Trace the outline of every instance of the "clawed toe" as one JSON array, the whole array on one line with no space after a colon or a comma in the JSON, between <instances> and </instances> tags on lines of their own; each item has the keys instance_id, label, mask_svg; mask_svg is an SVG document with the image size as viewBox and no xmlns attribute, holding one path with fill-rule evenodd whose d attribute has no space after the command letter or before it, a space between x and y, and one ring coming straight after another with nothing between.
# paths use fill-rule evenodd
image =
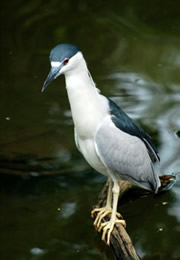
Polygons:
<instances>
[{"instance_id":1,"label":"clawed toe","mask_svg":"<svg viewBox=\"0 0 180 260\"><path fill-rule=\"evenodd\" d=\"M107 215L111 215L112 214L112 210L111 208L104 207L100 208L95 208L95 209L91 211L91 217L94 218L96 213L97 215L93 224L98 231L102 229L101 227L102 223L102 221ZM116 213L116 217L118 221L118 218L122 218L121 214L117 212Z\"/></svg>"},{"instance_id":2,"label":"clawed toe","mask_svg":"<svg viewBox=\"0 0 180 260\"><path fill-rule=\"evenodd\" d=\"M112 209L110 208L105 207L103 208L98 208L94 209L91 213L91 217L94 218L96 213L97 215L93 224L98 232L101 232L102 230L102 240L108 245L110 245L110 240L111 234L113 230L115 224L121 224L125 227L126 227L126 223L125 220L118 218L122 218L121 214L117 212L112 216ZM111 214L111 218L110 221L102 222L105 221L105 217Z\"/></svg>"},{"instance_id":3,"label":"clawed toe","mask_svg":"<svg viewBox=\"0 0 180 260\"><path fill-rule=\"evenodd\" d=\"M119 223L123 225L125 228L126 224L125 220L121 220L117 219L114 221L110 220L109 222L102 223L100 229L99 228L100 232L103 228L102 239L107 245L110 245L110 240L111 234L113 230L115 224L119 224Z\"/></svg>"}]
</instances>

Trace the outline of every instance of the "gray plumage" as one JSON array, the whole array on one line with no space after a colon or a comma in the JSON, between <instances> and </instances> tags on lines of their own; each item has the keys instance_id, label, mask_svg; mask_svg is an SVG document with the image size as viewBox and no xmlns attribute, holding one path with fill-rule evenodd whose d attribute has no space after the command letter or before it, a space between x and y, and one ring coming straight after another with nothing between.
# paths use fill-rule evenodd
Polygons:
<instances>
[{"instance_id":1,"label":"gray plumage","mask_svg":"<svg viewBox=\"0 0 180 260\"><path fill-rule=\"evenodd\" d=\"M143 129L136 125L132 119L115 103L110 99L107 100L109 100L110 112L112 116L112 120L116 126L117 127L123 131L131 135L139 137L145 144L147 148L152 161L153 162L160 161L160 157L159 156L156 148L151 138Z\"/></svg>"},{"instance_id":2,"label":"gray plumage","mask_svg":"<svg viewBox=\"0 0 180 260\"><path fill-rule=\"evenodd\" d=\"M149 135L148 135L140 128L134 123L132 119L127 116L113 101L109 99L110 108L111 114L111 118L109 117L106 118L99 127L95 137L96 146L98 154L101 159L108 168L119 175L121 179L128 180L145 189L151 190L157 192L160 185L159 177L154 171L152 165L153 162L159 161L159 157L156 149Z\"/></svg>"}]
</instances>

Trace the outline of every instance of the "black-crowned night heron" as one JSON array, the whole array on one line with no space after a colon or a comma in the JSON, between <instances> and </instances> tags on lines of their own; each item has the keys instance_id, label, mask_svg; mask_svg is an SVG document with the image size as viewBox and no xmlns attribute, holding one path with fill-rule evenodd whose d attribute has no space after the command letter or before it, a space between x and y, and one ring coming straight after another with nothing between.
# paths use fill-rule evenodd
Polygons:
<instances>
[{"instance_id":1,"label":"black-crowned night heron","mask_svg":"<svg viewBox=\"0 0 180 260\"><path fill-rule=\"evenodd\" d=\"M117 181L121 179L130 181L142 188L152 191L157 192L160 185L160 181L158 175L153 169L153 163L160 160L150 136L134 123L132 119L124 112L110 99L103 96L97 88L91 76L84 58L81 52L76 46L69 44L61 44L53 48L50 54L51 70L43 86L42 92L52 80L64 73L65 77L66 87L70 104L74 125L75 142L78 149L83 155L86 160L95 170L108 177L109 181L109 186L106 207L92 210L92 215L97 214L94 224L98 231L103 230L102 238L109 246L111 233L115 224L118 223L125 225L124 219L118 219L122 216L117 212L117 207L120 188ZM102 218L111 213L110 221L102 223Z\"/></svg>"}]
</instances>

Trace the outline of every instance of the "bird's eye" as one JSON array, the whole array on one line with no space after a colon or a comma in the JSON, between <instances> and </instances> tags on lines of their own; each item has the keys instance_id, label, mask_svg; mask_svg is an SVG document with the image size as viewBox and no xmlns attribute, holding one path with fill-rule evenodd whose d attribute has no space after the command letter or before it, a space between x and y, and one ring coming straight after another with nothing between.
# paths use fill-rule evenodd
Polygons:
<instances>
[{"instance_id":1,"label":"bird's eye","mask_svg":"<svg viewBox=\"0 0 180 260\"><path fill-rule=\"evenodd\" d=\"M65 60L64 59L63 63L65 66L69 61L68 57L67 59L66 57Z\"/></svg>"}]
</instances>

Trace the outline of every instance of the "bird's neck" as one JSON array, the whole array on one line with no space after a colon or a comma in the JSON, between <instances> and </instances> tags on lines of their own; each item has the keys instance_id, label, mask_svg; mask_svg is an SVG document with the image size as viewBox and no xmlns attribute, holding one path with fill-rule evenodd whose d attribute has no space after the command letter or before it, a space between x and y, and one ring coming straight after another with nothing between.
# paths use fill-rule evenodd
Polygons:
<instances>
[{"instance_id":1,"label":"bird's neck","mask_svg":"<svg viewBox=\"0 0 180 260\"><path fill-rule=\"evenodd\" d=\"M106 112L107 108L107 103L106 98L102 96L96 88L95 84L92 79L85 62L83 59L81 66L75 70L65 75L66 85L67 90L74 123L79 135L82 133L83 137L86 138L85 135L89 136L90 132L93 134L92 132L96 130L96 127L99 123ZM87 131L86 133L85 128Z\"/></svg>"}]
</instances>

